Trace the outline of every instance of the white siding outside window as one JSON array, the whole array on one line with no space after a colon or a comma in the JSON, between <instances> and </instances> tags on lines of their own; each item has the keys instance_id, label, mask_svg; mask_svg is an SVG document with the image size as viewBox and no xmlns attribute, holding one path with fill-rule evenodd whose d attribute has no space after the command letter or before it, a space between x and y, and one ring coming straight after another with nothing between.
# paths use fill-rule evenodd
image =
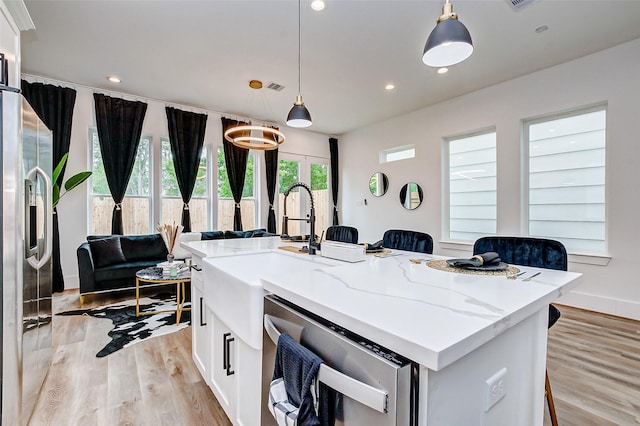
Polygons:
<instances>
[{"instance_id":1,"label":"white siding outside window","mask_svg":"<svg viewBox=\"0 0 640 426\"><path fill-rule=\"evenodd\" d=\"M525 137L528 137L529 161L529 202L528 221L529 235L559 240L566 246L567 250L582 253L602 253L606 252L605 213L605 181L606 111L602 106L596 110L592 109L575 112L569 116L548 118L525 123Z\"/></svg>"},{"instance_id":2,"label":"white siding outside window","mask_svg":"<svg viewBox=\"0 0 640 426\"><path fill-rule=\"evenodd\" d=\"M495 234L497 213L496 204L497 197L496 192L497 183L496 162L496 131L491 132L447 139L449 163L449 236L450 240L473 241L480 237Z\"/></svg>"}]
</instances>

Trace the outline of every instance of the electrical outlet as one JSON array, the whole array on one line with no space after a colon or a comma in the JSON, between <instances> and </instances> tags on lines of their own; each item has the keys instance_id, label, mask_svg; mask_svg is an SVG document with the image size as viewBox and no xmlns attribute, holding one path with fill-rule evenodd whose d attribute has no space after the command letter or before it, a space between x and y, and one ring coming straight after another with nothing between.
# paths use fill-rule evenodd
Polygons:
<instances>
[{"instance_id":1,"label":"electrical outlet","mask_svg":"<svg viewBox=\"0 0 640 426\"><path fill-rule=\"evenodd\" d=\"M506 377L507 369L503 368L496 373L485 381L485 412L489 411L497 402L505 396L506 390Z\"/></svg>"}]
</instances>

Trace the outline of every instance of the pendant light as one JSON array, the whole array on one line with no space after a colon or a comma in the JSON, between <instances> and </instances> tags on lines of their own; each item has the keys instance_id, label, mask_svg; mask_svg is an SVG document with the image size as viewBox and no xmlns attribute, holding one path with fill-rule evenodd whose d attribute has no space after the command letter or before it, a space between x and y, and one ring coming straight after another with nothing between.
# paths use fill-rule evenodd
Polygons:
<instances>
[{"instance_id":1,"label":"pendant light","mask_svg":"<svg viewBox=\"0 0 640 426\"><path fill-rule=\"evenodd\" d=\"M447 67L461 62L468 58L473 52L473 46L470 34L466 27L458 20L457 14L453 11L453 7L449 0L446 0L442 10L442 15L438 18L436 26L432 31L427 40L424 50L422 60L426 65L434 67Z\"/></svg>"},{"instance_id":2,"label":"pendant light","mask_svg":"<svg viewBox=\"0 0 640 426\"><path fill-rule=\"evenodd\" d=\"M248 124L246 125L240 125L227 129L224 133L224 138L236 146L247 149L260 150L272 150L276 148L285 141L285 135L277 129L266 125L254 125ZM253 79L248 82L251 89L258 90L262 89L263 85L261 81ZM261 132L262 136L258 136Z\"/></svg>"},{"instance_id":3,"label":"pendant light","mask_svg":"<svg viewBox=\"0 0 640 426\"><path fill-rule=\"evenodd\" d=\"M301 90L301 67L300 63L301 49L301 9L300 0L298 0L298 90L298 94L291 110L289 111L286 124L291 127L302 128L312 126L312 120L308 109L306 108L302 99Z\"/></svg>"}]
</instances>

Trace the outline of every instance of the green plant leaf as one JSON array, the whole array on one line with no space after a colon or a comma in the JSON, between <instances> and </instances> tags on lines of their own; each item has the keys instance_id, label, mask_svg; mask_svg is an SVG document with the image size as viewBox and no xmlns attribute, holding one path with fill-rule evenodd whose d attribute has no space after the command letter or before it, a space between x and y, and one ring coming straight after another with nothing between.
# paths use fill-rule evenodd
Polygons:
<instances>
[{"instance_id":1,"label":"green plant leaf","mask_svg":"<svg viewBox=\"0 0 640 426\"><path fill-rule=\"evenodd\" d=\"M56 184L54 184L52 188L52 196L53 200L52 202L52 206L54 209L57 205L59 201L60 197L60 189L58 185Z\"/></svg>"},{"instance_id":2,"label":"green plant leaf","mask_svg":"<svg viewBox=\"0 0 640 426\"><path fill-rule=\"evenodd\" d=\"M90 171L84 171L86 172L81 172L71 177L65 182L64 186L66 191L69 191L73 189L84 182L85 181L91 176L92 172Z\"/></svg>"},{"instance_id":3,"label":"green plant leaf","mask_svg":"<svg viewBox=\"0 0 640 426\"><path fill-rule=\"evenodd\" d=\"M52 182L54 185L58 184L58 180L61 172L65 165L68 158L68 152L62 156L62 157L60 161L53 171L52 176ZM56 199L54 196L54 200Z\"/></svg>"}]
</instances>

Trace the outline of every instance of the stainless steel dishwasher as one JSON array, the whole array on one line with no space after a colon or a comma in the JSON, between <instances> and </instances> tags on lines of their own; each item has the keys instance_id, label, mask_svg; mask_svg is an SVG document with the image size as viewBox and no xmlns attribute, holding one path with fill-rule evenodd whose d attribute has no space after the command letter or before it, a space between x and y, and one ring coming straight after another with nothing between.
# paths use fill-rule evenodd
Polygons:
<instances>
[{"instance_id":1,"label":"stainless steel dishwasher","mask_svg":"<svg viewBox=\"0 0 640 426\"><path fill-rule=\"evenodd\" d=\"M280 333L286 333L319 356L324 362L318 373L318 379L338 392L335 425L359 426L416 425L418 412L418 365L382 347L321 318L274 295L265 295L262 373L262 426L271 426L276 424L267 407L269 388L273 373L277 340Z\"/></svg>"}]
</instances>

